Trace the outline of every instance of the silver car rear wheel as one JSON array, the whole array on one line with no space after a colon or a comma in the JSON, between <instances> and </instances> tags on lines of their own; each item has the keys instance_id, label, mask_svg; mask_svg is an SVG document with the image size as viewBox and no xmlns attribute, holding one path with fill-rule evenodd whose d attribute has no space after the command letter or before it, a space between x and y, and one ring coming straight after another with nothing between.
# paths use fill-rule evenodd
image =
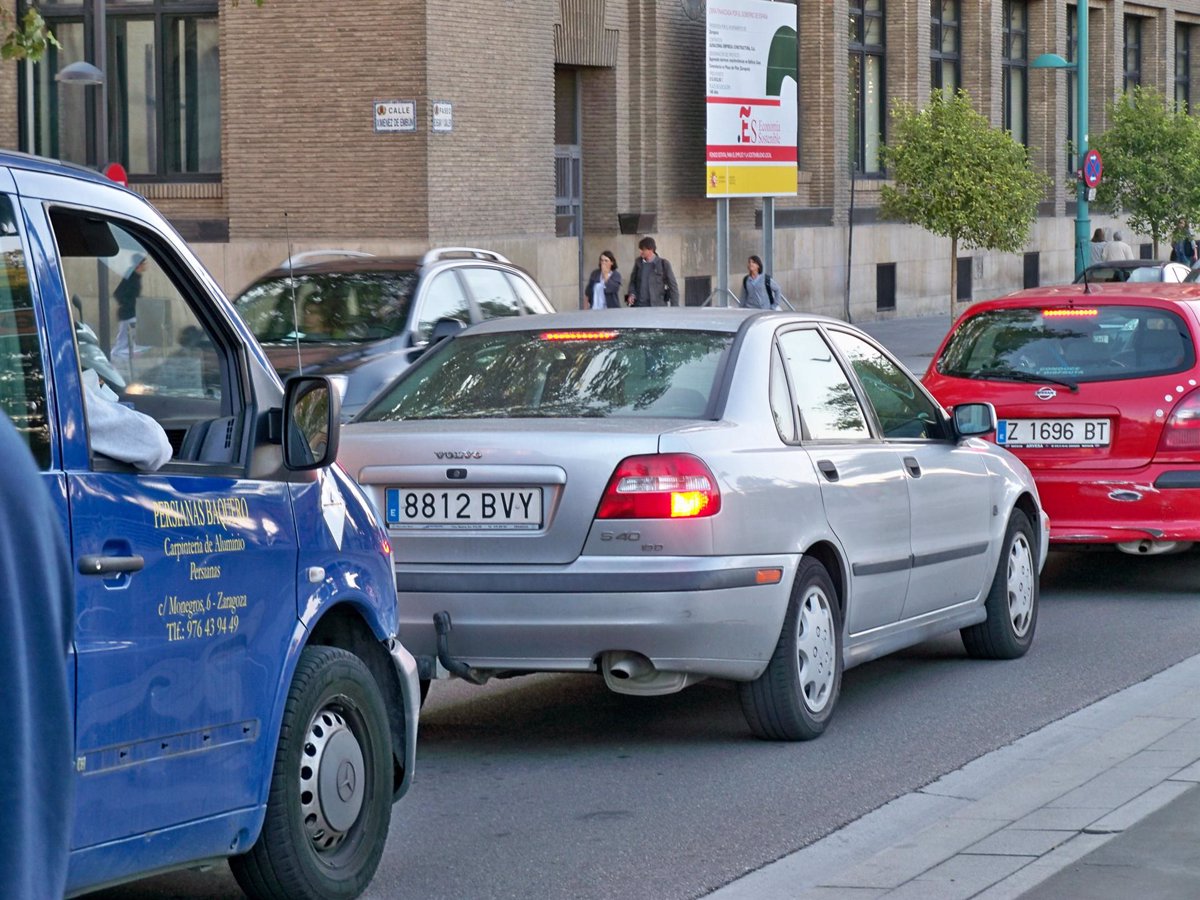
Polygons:
<instances>
[{"instance_id":1,"label":"silver car rear wheel","mask_svg":"<svg viewBox=\"0 0 1200 900\"><path fill-rule=\"evenodd\" d=\"M800 564L779 640L767 668L755 681L738 685L744 714L752 732L760 738L774 740L809 740L822 733L833 713L840 691L842 664L841 615L836 591L825 567L815 559L805 557Z\"/></svg>"}]
</instances>

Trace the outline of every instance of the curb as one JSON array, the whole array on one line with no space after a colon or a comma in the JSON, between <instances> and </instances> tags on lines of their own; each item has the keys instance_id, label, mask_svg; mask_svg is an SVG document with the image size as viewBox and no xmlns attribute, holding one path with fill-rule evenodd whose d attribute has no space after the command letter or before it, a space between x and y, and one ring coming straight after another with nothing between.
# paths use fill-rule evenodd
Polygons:
<instances>
[{"instance_id":1,"label":"curb","mask_svg":"<svg viewBox=\"0 0 1200 900\"><path fill-rule=\"evenodd\" d=\"M890 898L1014 900L1200 784L1200 663L1199 654L975 760L922 789L900 797L818 841L706 895L710 900L761 900L780 897L813 900Z\"/></svg>"}]
</instances>

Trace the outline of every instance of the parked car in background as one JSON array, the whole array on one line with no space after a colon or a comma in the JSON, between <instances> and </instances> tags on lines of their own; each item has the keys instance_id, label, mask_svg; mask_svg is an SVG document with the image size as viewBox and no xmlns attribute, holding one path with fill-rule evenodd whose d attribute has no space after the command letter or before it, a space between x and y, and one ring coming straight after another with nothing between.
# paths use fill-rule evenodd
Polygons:
<instances>
[{"instance_id":1,"label":"parked car in background","mask_svg":"<svg viewBox=\"0 0 1200 900\"><path fill-rule=\"evenodd\" d=\"M296 373L347 376L342 418L351 418L375 392L392 381L424 351L439 320L447 319L465 325L492 318L551 313L554 308L531 276L498 253L472 248L437 248L420 257L379 257L357 251L315 251L291 257L246 288L233 302L266 351L281 378Z\"/></svg>"},{"instance_id":2,"label":"parked car in background","mask_svg":"<svg viewBox=\"0 0 1200 900\"><path fill-rule=\"evenodd\" d=\"M1047 527L1033 480L1019 459L974 436L995 428L988 404L963 404L952 420L911 374L873 340L846 323L810 315L737 309L618 311L490 321L450 338L421 360L343 429L339 462L372 496L386 523L396 557L402 638L418 658L422 680L453 673L473 681L534 671L601 672L609 689L630 694L668 694L707 676L738 681L744 714L754 734L768 739L808 739L824 731L838 699L843 669L948 631L960 630L969 655L1005 659L1025 654L1033 638Z\"/></svg>"},{"instance_id":3,"label":"parked car in background","mask_svg":"<svg viewBox=\"0 0 1200 900\"><path fill-rule=\"evenodd\" d=\"M1084 282L1095 283L1132 282L1136 283L1153 282L1179 283L1187 280L1192 271L1190 267L1183 263L1151 260L1114 260L1091 265L1075 278L1073 283L1079 284Z\"/></svg>"},{"instance_id":4,"label":"parked car in background","mask_svg":"<svg viewBox=\"0 0 1200 900\"><path fill-rule=\"evenodd\" d=\"M999 418L995 441L1018 455L1032 470L1050 518L1052 543L1068 546L1101 544L1140 555L1185 549L1200 538L1200 376L1196 351L1200 286L1128 283L1119 285L1066 286L1028 290L1001 299L977 303L956 322L936 354L923 382L947 406L983 397L994 404Z\"/></svg>"}]
</instances>

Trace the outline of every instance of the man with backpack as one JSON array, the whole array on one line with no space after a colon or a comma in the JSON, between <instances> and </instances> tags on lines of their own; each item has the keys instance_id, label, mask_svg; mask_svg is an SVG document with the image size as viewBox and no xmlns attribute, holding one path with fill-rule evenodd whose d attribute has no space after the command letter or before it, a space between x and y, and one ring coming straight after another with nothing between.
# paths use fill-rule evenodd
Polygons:
<instances>
[{"instance_id":1,"label":"man with backpack","mask_svg":"<svg viewBox=\"0 0 1200 900\"><path fill-rule=\"evenodd\" d=\"M635 262L630 279L629 292L626 296L626 303L630 306L638 307L659 306L681 306L678 286L671 265L668 260L657 255L655 239L646 235L638 243L640 256Z\"/></svg>"}]
</instances>

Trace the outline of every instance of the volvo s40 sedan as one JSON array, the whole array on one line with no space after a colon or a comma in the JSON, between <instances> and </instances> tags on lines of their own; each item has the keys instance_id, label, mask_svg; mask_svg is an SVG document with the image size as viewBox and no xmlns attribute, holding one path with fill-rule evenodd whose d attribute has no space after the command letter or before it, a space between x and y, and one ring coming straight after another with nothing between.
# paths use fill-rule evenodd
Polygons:
<instances>
[{"instance_id":1,"label":"volvo s40 sedan","mask_svg":"<svg viewBox=\"0 0 1200 900\"><path fill-rule=\"evenodd\" d=\"M1027 468L1010 453L978 437L996 426L990 404L962 404L952 419L893 357L857 329L834 320L798 314L744 310L623 310L498 320L476 326L436 347L343 430L339 461L372 495L389 531L397 564L402 640L419 658L425 680L451 673L473 680L531 672L601 672L609 688L623 693L666 694L708 676L738 681L743 710L754 734L769 739L808 739L822 733L837 703L843 669L948 631L959 630L969 655L987 658L1021 657L1033 640L1049 528Z\"/></svg>"}]
</instances>

